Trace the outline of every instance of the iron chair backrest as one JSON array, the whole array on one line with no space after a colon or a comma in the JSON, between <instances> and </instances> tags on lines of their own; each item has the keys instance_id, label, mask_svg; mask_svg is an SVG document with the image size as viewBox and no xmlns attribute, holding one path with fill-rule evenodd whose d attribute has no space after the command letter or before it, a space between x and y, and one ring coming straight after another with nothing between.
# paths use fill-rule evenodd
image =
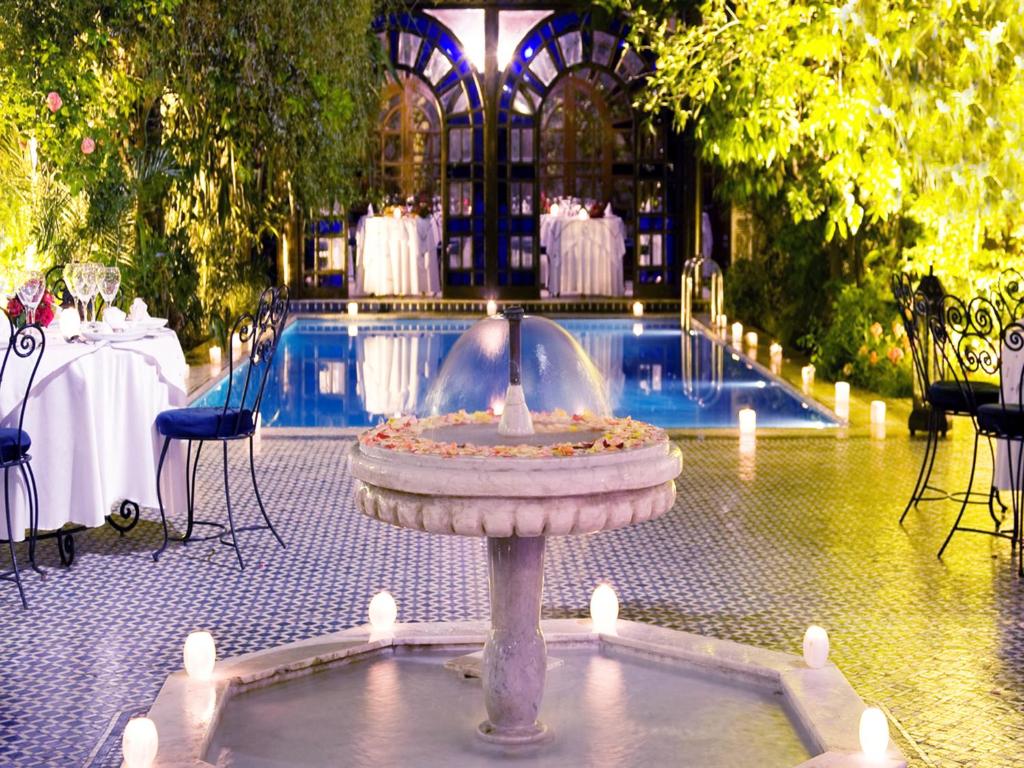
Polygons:
<instances>
[{"instance_id":1,"label":"iron chair backrest","mask_svg":"<svg viewBox=\"0 0 1024 768\"><path fill-rule=\"evenodd\" d=\"M1009 323L1021 319L1024 314L1024 275L1015 268L1007 268L1001 272L992 291L993 300L1003 312L1004 323Z\"/></svg>"},{"instance_id":2,"label":"iron chair backrest","mask_svg":"<svg viewBox=\"0 0 1024 768\"><path fill-rule=\"evenodd\" d=\"M73 298L65 280L63 274L64 265L57 265L50 268L45 274L45 280L46 290L50 292L57 304L62 307L71 305L73 302Z\"/></svg>"},{"instance_id":3,"label":"iron chair backrest","mask_svg":"<svg viewBox=\"0 0 1024 768\"><path fill-rule=\"evenodd\" d=\"M17 411L17 430L18 450L15 456L22 457L26 452L28 446L22 444L25 437L23 431L25 410L29 395L45 349L46 339L45 334L41 326L34 324L16 328L14 322L5 311L0 310L7 323L8 341L0 366L0 391L8 386L24 385L24 391L20 393L20 404ZM11 380L14 368L24 368L28 369L28 376L22 379Z\"/></svg>"},{"instance_id":4,"label":"iron chair backrest","mask_svg":"<svg viewBox=\"0 0 1024 768\"><path fill-rule=\"evenodd\" d=\"M979 296L966 300L950 294L942 296L941 304L932 308L928 315L933 350L942 358L946 369L956 382L969 414L974 418L980 405L973 382L985 379L998 379L1001 373L1001 341L1004 329L1001 310L997 302L986 296Z\"/></svg>"},{"instance_id":5,"label":"iron chair backrest","mask_svg":"<svg viewBox=\"0 0 1024 768\"><path fill-rule=\"evenodd\" d=\"M290 302L287 287L271 287L264 290L255 313L247 313L238 318L227 341L229 354L229 370L228 385L220 422L222 431L233 436L247 436L253 433L276 349L285 325L290 307ZM236 339L243 345L249 344L249 352L244 361L244 377L240 383L236 381L234 346ZM251 412L252 426L242 430L245 411ZM238 408L233 417L228 415L229 408Z\"/></svg>"},{"instance_id":6,"label":"iron chair backrest","mask_svg":"<svg viewBox=\"0 0 1024 768\"><path fill-rule=\"evenodd\" d=\"M942 378L943 370L942 359L932 351L928 317L933 306L941 300L941 294L935 296L922 281L915 288L913 276L908 273L898 272L892 276L892 291L910 347L915 377L922 397L926 399L931 382Z\"/></svg>"}]
</instances>

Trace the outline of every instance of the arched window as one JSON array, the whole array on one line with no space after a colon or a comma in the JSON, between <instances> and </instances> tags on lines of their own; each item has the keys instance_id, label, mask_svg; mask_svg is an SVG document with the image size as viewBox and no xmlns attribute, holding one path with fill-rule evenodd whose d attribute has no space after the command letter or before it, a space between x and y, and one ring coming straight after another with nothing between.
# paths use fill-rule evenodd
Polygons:
<instances>
[{"instance_id":1,"label":"arched window","mask_svg":"<svg viewBox=\"0 0 1024 768\"><path fill-rule=\"evenodd\" d=\"M417 77L401 71L398 81L389 84L383 93L380 126L380 150L379 167L384 191L401 199L424 196L429 201L441 195L441 175L443 122L437 101L425 83Z\"/></svg>"}]
</instances>

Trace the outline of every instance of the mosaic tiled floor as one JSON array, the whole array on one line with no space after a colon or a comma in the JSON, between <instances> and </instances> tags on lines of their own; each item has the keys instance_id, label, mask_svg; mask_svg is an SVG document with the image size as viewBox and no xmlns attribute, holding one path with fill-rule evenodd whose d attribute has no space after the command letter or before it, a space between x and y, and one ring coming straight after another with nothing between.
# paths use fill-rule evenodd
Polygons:
<instances>
[{"instance_id":1,"label":"mosaic tiled floor","mask_svg":"<svg viewBox=\"0 0 1024 768\"><path fill-rule=\"evenodd\" d=\"M607 577L619 591L624 617L795 652L807 623L821 623L832 633L834 658L863 697L886 707L897 725L901 744L916 766L1024 766L1024 584L1017 580L1008 542L971 534L958 534L942 564L934 555L956 511L951 504L932 504L912 513L903 529L896 524L924 446L900 433L883 442L862 438L776 438L759 440L755 455L740 455L735 439L686 440L677 508L659 521L617 532L554 541L549 548L544 612L549 616L585 615L592 585ZM52 541L42 546L45 582L31 574L25 583L32 609L22 612L13 586L0 584L0 766L118 766L120 730L129 716L147 710L167 673L181 666L181 641L195 627L213 630L222 656L252 651L362 623L368 598L382 586L393 590L403 622L485 617L488 609L483 541L436 537L385 527L354 512L344 458L348 441L265 439L260 463L264 498L289 546L282 552L266 532L243 535L249 569L238 572L231 549L212 543L173 547L157 565L150 558L160 528L151 518L124 539L107 528L80 536L75 567L61 570ZM967 429L943 446L937 481L961 483ZM215 519L223 513L217 462L210 461L201 472L201 501ZM232 476L238 508L254 513L245 473Z\"/></svg>"}]
</instances>

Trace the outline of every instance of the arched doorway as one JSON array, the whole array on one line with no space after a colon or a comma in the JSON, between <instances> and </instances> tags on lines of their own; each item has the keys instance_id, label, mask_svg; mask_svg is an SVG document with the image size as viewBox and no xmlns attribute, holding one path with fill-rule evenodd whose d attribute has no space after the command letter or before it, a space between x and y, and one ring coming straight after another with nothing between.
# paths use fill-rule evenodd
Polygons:
<instances>
[{"instance_id":1,"label":"arched doorway","mask_svg":"<svg viewBox=\"0 0 1024 768\"><path fill-rule=\"evenodd\" d=\"M385 194L403 200L411 198L440 202L443 128L443 122L438 102L429 88L420 78L407 72L400 72L397 80L391 81L383 91L380 124L378 168L380 172L380 184Z\"/></svg>"}]
</instances>

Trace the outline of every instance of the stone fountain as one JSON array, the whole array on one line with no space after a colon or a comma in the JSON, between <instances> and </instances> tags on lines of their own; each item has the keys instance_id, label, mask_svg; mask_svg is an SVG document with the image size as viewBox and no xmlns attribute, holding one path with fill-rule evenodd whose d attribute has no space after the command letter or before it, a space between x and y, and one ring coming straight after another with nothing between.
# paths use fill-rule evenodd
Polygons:
<instances>
[{"instance_id":1,"label":"stone fountain","mask_svg":"<svg viewBox=\"0 0 1024 768\"><path fill-rule=\"evenodd\" d=\"M864 705L833 663L810 669L801 657L632 622L601 628L585 619L540 620L546 538L612 530L654 519L673 507L682 454L659 428L610 415L598 372L570 335L554 323L513 310L479 322L453 348L429 395L422 418L396 418L362 434L348 457L358 510L382 522L430 534L487 537L491 621L400 624L382 633L363 626L221 661L211 681L191 681L183 671L169 676L149 714L161 734L156 766L416 765L455 768L465 765L565 766L749 765L814 768L905 767L897 747L872 761L859 751L856 732ZM548 680L550 646L564 664ZM448 671L472 669L476 665L481 685ZM540 716L547 681L553 703Z\"/></svg>"},{"instance_id":2,"label":"stone fountain","mask_svg":"<svg viewBox=\"0 0 1024 768\"><path fill-rule=\"evenodd\" d=\"M681 470L681 453L660 430L647 430L635 446L593 452L614 422L566 414L545 419L546 431L535 432L522 384L521 335L522 309L506 310L510 354L508 385L500 420L467 418L409 431L424 441L444 446L533 447L519 455L502 455L496 451L430 456L404 449L399 428L375 441L360 441L351 454L350 470L359 483L355 496L360 511L385 522L430 533L487 537L492 625L483 652L482 678L487 719L478 727L481 738L503 744L529 743L546 737L546 728L537 718L543 694L547 660L540 620L545 542L548 536L590 534L654 519L670 509L675 499L675 478ZM562 456L554 447L567 445L575 447Z\"/></svg>"}]
</instances>

